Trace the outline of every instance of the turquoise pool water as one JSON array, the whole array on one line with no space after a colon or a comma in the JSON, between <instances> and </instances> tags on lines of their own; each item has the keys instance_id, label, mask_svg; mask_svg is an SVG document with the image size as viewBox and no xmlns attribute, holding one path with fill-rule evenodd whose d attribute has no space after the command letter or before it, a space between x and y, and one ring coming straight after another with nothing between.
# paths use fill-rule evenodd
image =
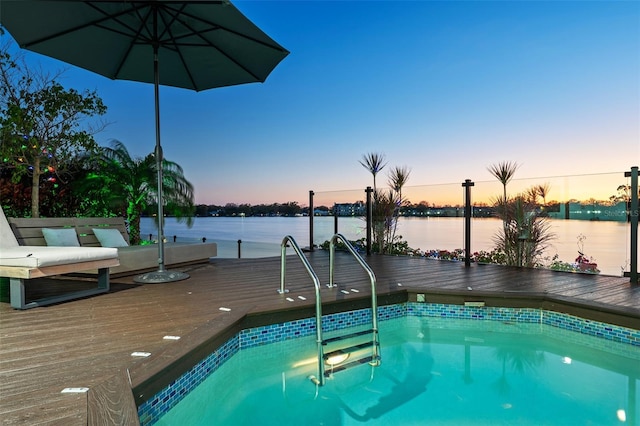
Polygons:
<instances>
[{"instance_id":1,"label":"turquoise pool water","mask_svg":"<svg viewBox=\"0 0 640 426\"><path fill-rule=\"evenodd\" d=\"M640 425L640 347L570 331L542 323L413 316L403 316L380 322L382 364L378 367L362 366L334 374L323 387L316 387L307 378L317 370L315 340L313 335L239 350L159 420L156 425L353 425L365 423L369 425L514 425Z\"/></svg>"}]
</instances>

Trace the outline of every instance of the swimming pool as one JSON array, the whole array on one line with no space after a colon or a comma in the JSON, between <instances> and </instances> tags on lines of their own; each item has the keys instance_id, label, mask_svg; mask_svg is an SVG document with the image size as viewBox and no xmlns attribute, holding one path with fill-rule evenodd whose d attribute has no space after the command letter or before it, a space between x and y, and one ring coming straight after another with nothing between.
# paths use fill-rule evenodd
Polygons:
<instances>
[{"instance_id":1,"label":"swimming pool","mask_svg":"<svg viewBox=\"0 0 640 426\"><path fill-rule=\"evenodd\" d=\"M629 424L639 421L640 331L584 320L567 315L535 309L483 308L448 305L407 303L381 307L380 333L382 365L375 368L364 366L338 373L319 390L306 378L315 372L313 327L305 320L243 331L170 387L139 408L141 424L255 424L306 424L345 425L366 422L370 424L466 424L471 420L475 424L617 424L624 420ZM367 310L330 315L323 319L325 330L367 324ZM217 367L217 372L205 379L203 372ZM172 410L166 403L184 397ZM286 340L293 335L303 335L300 339ZM275 340L280 344L263 344Z\"/></svg>"}]
</instances>

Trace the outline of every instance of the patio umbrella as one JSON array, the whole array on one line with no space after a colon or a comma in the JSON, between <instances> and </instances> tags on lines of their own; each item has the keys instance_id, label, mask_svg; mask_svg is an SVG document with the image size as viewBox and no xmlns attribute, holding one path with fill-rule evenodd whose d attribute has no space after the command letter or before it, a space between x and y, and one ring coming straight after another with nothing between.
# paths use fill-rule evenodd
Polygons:
<instances>
[{"instance_id":1,"label":"patio umbrella","mask_svg":"<svg viewBox=\"0 0 640 426\"><path fill-rule=\"evenodd\" d=\"M228 1L188 0L75 0L21 0L23 1L0 1L0 24L4 26L22 48L49 56L111 78L153 83L155 88L155 128L156 138L155 153L157 168L158 202L158 240L159 266L156 272L135 277L137 282L168 282L189 278L185 273L165 270L164 263L162 175L162 149L160 139L159 84L201 91L207 89L256 82L264 82L269 74L289 52L273 40L249 20Z\"/></svg>"}]
</instances>

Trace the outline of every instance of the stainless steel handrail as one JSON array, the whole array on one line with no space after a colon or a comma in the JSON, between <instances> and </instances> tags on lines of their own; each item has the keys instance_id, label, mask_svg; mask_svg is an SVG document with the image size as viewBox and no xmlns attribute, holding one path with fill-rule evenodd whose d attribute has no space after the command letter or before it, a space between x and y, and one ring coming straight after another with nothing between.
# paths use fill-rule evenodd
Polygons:
<instances>
[{"instance_id":1,"label":"stainless steel handrail","mask_svg":"<svg viewBox=\"0 0 640 426\"><path fill-rule=\"evenodd\" d=\"M337 241L341 240L347 249L355 258L370 277L371 285L372 309L372 328L374 344L373 347L373 353L374 357L372 361L379 365L378 338L377 303L376 280L375 274L371 268L357 252L347 239L341 234L337 233L330 239L330 277L328 287L332 288L337 285L334 284L335 256L335 246Z\"/></svg>"},{"instance_id":2,"label":"stainless steel handrail","mask_svg":"<svg viewBox=\"0 0 640 426\"><path fill-rule=\"evenodd\" d=\"M278 291L281 295L289 291L285 289L286 265L286 257L287 243L288 241L302 262L304 266L314 283L316 299L316 338L318 354L318 377L314 382L318 382L320 386L324 385L325 380L324 375L324 358L322 342L323 342L322 329L322 305L320 291L320 282L316 274L313 270L307 259L293 237L288 235L283 238L281 245L281 285Z\"/></svg>"}]
</instances>

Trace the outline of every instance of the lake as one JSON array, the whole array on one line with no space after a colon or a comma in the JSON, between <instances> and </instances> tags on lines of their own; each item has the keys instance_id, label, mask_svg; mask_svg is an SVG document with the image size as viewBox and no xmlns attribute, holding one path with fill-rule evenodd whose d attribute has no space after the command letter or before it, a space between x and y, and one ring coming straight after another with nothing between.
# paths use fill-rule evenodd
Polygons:
<instances>
[{"instance_id":1,"label":"lake","mask_svg":"<svg viewBox=\"0 0 640 426\"><path fill-rule=\"evenodd\" d=\"M177 235L178 241L206 239L218 243L218 258L234 258L238 256L238 240L241 240L241 257L246 258L280 256L280 244L286 235L291 235L301 247L309 246L309 217L197 217L191 228L173 218L167 218L165 225L165 234L169 240ZM602 274L619 276L629 270L630 248L630 227L629 223L601 221L563 220L551 219L551 229L555 236L546 254L551 257L557 253L560 260L572 263L579 253L578 236L584 235L584 253L593 258ZM397 232L413 249L430 250L434 249L451 250L464 247L464 218L432 218L403 217L399 219ZM502 224L498 218L472 219L472 251L491 250L494 246L492 239ZM353 240L365 237L365 222L362 218L338 217L338 231L348 239ZM334 233L334 217L314 217L314 244L319 244L331 238ZM142 218L141 232L144 239L157 231L152 218Z\"/></svg>"}]
</instances>

